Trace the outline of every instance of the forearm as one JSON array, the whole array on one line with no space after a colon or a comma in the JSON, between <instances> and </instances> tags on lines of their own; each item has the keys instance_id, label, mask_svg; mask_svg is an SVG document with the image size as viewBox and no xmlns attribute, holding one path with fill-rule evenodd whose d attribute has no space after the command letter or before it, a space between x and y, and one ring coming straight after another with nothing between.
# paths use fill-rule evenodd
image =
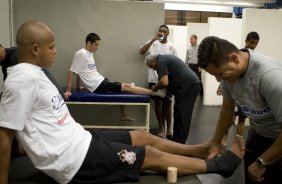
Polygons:
<instances>
[{"instance_id":1,"label":"forearm","mask_svg":"<svg viewBox=\"0 0 282 184\"><path fill-rule=\"evenodd\" d=\"M153 38L152 40L141 47L139 53L142 55L144 55L149 49L155 40Z\"/></svg>"},{"instance_id":2,"label":"forearm","mask_svg":"<svg viewBox=\"0 0 282 184\"><path fill-rule=\"evenodd\" d=\"M273 163L282 158L282 133L281 133L272 145L260 156L264 162L268 165Z\"/></svg>"},{"instance_id":3,"label":"forearm","mask_svg":"<svg viewBox=\"0 0 282 184\"><path fill-rule=\"evenodd\" d=\"M11 150L12 140L14 136L14 133L11 131L7 131L7 129L0 128L0 184L7 184L8 182L8 177L10 160Z\"/></svg>"},{"instance_id":4,"label":"forearm","mask_svg":"<svg viewBox=\"0 0 282 184\"><path fill-rule=\"evenodd\" d=\"M168 76L166 75L164 76L158 81L159 82L154 85L154 90L162 89L163 88L167 88L169 81L168 80Z\"/></svg>"},{"instance_id":5,"label":"forearm","mask_svg":"<svg viewBox=\"0 0 282 184\"><path fill-rule=\"evenodd\" d=\"M230 127L233 123L234 113L234 102L231 100L224 100L222 106L219 118L216 129L214 135L213 139L215 143L216 143L220 144L224 135L226 134Z\"/></svg>"},{"instance_id":6,"label":"forearm","mask_svg":"<svg viewBox=\"0 0 282 184\"><path fill-rule=\"evenodd\" d=\"M77 74L76 83L76 89L80 89L80 78Z\"/></svg>"},{"instance_id":7,"label":"forearm","mask_svg":"<svg viewBox=\"0 0 282 184\"><path fill-rule=\"evenodd\" d=\"M187 50L186 55L185 62L188 66L189 62L189 55Z\"/></svg>"},{"instance_id":8,"label":"forearm","mask_svg":"<svg viewBox=\"0 0 282 184\"><path fill-rule=\"evenodd\" d=\"M67 80L66 88L66 92L70 92L71 91L71 87L73 78L73 74L74 76L73 72L69 71L68 77Z\"/></svg>"}]
</instances>

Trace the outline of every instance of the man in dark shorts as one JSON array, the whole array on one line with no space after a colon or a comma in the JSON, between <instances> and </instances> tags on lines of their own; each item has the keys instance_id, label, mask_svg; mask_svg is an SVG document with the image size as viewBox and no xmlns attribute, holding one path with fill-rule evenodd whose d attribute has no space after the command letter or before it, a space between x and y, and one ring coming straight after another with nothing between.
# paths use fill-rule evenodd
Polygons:
<instances>
[{"instance_id":1,"label":"man in dark shorts","mask_svg":"<svg viewBox=\"0 0 282 184\"><path fill-rule=\"evenodd\" d=\"M112 93L131 92L129 93L139 94L152 95L152 90L134 86L128 83L122 83L114 81L109 80L103 76L98 72L95 60L93 55L97 50L100 44L101 39L98 34L94 33L89 33L86 37L85 43L85 47L77 51L74 55L73 61L68 75L66 90L64 96L67 100L71 95L71 86L74 75L77 74L78 76L78 81L81 81L82 86L88 90L92 92ZM121 106L121 120L130 121L135 120L126 113L125 106ZM77 82L77 89L79 86L80 82Z\"/></svg>"}]
</instances>

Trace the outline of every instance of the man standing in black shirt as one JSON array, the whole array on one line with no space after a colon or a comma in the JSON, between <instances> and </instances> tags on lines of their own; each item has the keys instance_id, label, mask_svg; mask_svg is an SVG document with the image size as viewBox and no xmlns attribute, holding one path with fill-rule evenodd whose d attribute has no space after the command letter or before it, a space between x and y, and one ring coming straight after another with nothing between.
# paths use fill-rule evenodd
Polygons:
<instances>
[{"instance_id":1,"label":"man standing in black shirt","mask_svg":"<svg viewBox=\"0 0 282 184\"><path fill-rule=\"evenodd\" d=\"M16 65L18 62L18 49L16 47L6 48L4 48L0 43L0 64L2 67L3 79L5 80L7 77L7 68L11 66Z\"/></svg>"},{"instance_id":2,"label":"man standing in black shirt","mask_svg":"<svg viewBox=\"0 0 282 184\"><path fill-rule=\"evenodd\" d=\"M185 64L181 59L175 56L171 55L148 55L146 58L146 63L148 67L153 69L157 71L158 77L158 83L152 86L152 90L156 91L157 89L167 88L175 97L174 111L173 115L174 119L173 134L173 141L185 144L189 132L194 104L200 90L200 81L197 75L188 67Z\"/></svg>"}]
</instances>

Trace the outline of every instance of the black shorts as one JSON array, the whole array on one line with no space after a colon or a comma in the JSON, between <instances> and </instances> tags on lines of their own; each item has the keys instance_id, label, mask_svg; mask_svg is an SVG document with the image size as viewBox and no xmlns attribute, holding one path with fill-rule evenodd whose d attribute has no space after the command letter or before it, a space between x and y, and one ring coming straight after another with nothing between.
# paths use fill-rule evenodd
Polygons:
<instances>
[{"instance_id":1,"label":"black shorts","mask_svg":"<svg viewBox=\"0 0 282 184\"><path fill-rule=\"evenodd\" d=\"M111 81L106 78L105 78L94 92L101 93L121 93L121 88L122 84L120 82L112 81Z\"/></svg>"},{"instance_id":2,"label":"black shorts","mask_svg":"<svg viewBox=\"0 0 282 184\"><path fill-rule=\"evenodd\" d=\"M140 171L144 161L145 155L145 147L137 146L131 146L131 139L130 135L128 131L116 130L110 130L108 131L92 132L92 140L88 151L84 161L81 167L70 183L111 183L125 181L138 181L140 176Z\"/></svg>"},{"instance_id":3,"label":"black shorts","mask_svg":"<svg viewBox=\"0 0 282 184\"><path fill-rule=\"evenodd\" d=\"M167 88L166 95L163 99L162 97L150 95L152 96L150 98L154 100L164 100L171 101L172 99L172 94L171 93ZM149 88L150 90L152 86L156 84L157 83L149 83Z\"/></svg>"}]
</instances>

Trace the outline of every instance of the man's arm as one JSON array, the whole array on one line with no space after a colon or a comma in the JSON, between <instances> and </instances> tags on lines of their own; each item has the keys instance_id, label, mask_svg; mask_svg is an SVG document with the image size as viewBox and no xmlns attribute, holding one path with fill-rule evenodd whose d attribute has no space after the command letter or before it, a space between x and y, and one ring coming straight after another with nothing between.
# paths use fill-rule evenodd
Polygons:
<instances>
[{"instance_id":1,"label":"man's arm","mask_svg":"<svg viewBox=\"0 0 282 184\"><path fill-rule=\"evenodd\" d=\"M161 33L157 33L154 37L155 38L153 38L147 43L140 48L139 53L142 55L144 55L149 49L153 43L154 42L157 40L159 40L162 35Z\"/></svg>"},{"instance_id":2,"label":"man's arm","mask_svg":"<svg viewBox=\"0 0 282 184\"><path fill-rule=\"evenodd\" d=\"M79 92L80 88L80 79L79 75L77 75L76 80L76 90L78 90Z\"/></svg>"},{"instance_id":3,"label":"man's arm","mask_svg":"<svg viewBox=\"0 0 282 184\"><path fill-rule=\"evenodd\" d=\"M8 177L10 160L12 143L13 137L14 139L15 132L16 131L4 128L2 128L0 126L0 184L8 184Z\"/></svg>"},{"instance_id":4,"label":"man's arm","mask_svg":"<svg viewBox=\"0 0 282 184\"><path fill-rule=\"evenodd\" d=\"M255 181L262 181L263 179L263 175L265 172L267 168L267 165L269 165L277 161L282 158L282 133L280 133L280 134L273 144L260 156L260 158L263 162L263 164L266 164L266 167L261 166L255 162L254 162L250 165L248 169L250 178ZM279 126L282 128L282 125Z\"/></svg>"},{"instance_id":5,"label":"man's arm","mask_svg":"<svg viewBox=\"0 0 282 184\"><path fill-rule=\"evenodd\" d=\"M210 155L209 153L208 159L210 159L214 157L219 153L221 152L222 147L221 145L222 139L225 134L229 129L233 122L234 113L234 109L235 103L233 99L229 98L223 97L223 101L219 118L215 132L212 141L213 143L210 150Z\"/></svg>"},{"instance_id":6,"label":"man's arm","mask_svg":"<svg viewBox=\"0 0 282 184\"><path fill-rule=\"evenodd\" d=\"M153 91L157 91L158 89L167 88L168 84L169 84L168 75L163 75L165 76L162 76L160 80L159 79L158 83L155 84L152 88Z\"/></svg>"},{"instance_id":7,"label":"man's arm","mask_svg":"<svg viewBox=\"0 0 282 184\"><path fill-rule=\"evenodd\" d=\"M189 48L186 52L185 64L188 65L189 63Z\"/></svg>"},{"instance_id":8,"label":"man's arm","mask_svg":"<svg viewBox=\"0 0 282 184\"><path fill-rule=\"evenodd\" d=\"M68 100L71 95L71 87L74 74L74 72L70 71L69 71L67 79L66 90L64 94L65 99L67 99Z\"/></svg>"}]
</instances>

